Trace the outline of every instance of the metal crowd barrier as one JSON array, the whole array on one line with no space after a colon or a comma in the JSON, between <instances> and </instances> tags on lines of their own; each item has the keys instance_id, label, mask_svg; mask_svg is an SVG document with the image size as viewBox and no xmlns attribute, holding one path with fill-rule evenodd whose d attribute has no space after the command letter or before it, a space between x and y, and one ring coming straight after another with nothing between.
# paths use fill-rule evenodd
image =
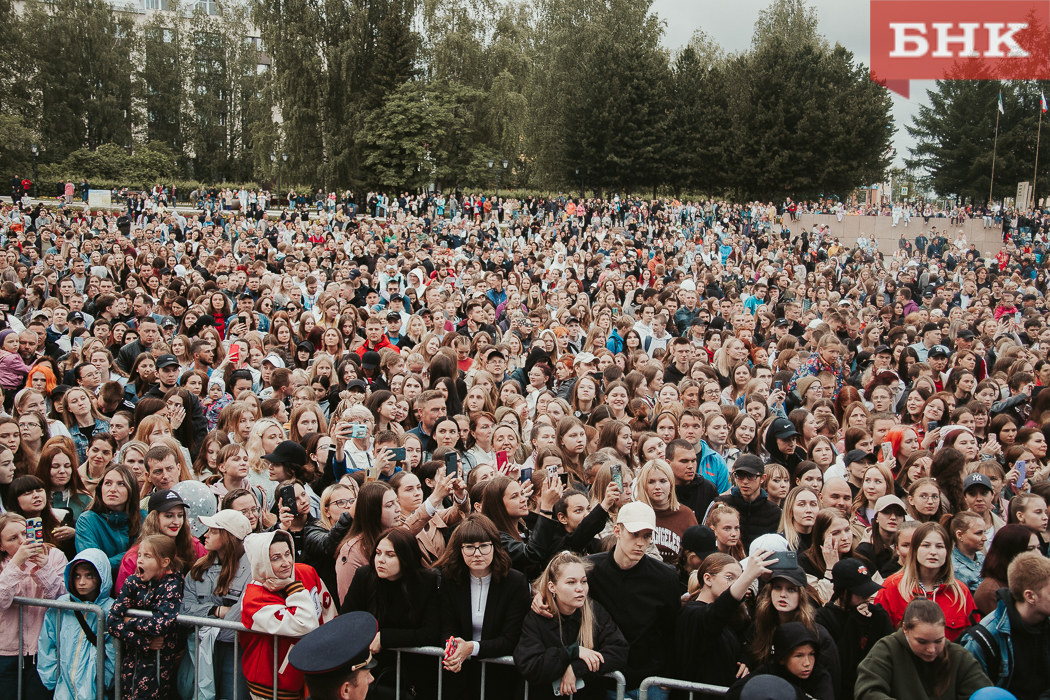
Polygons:
<instances>
[{"instance_id":1,"label":"metal crowd barrier","mask_svg":"<svg viewBox=\"0 0 1050 700\"><path fill-rule=\"evenodd\" d=\"M15 597L12 602L19 606L19 673L16 700L23 699L24 630L23 617L25 606L77 611L94 614L99 622L96 647L96 698L105 698L106 614L101 605L19 597ZM207 627L243 632L248 631L241 623L180 614L177 619L179 625L193 628L195 655L200 653L200 628ZM437 657L438 681L438 699L442 699L442 659L445 651L439 647L428 646L396 649L396 675L395 698L401 698L401 657L403 653ZM648 678L641 686L641 700L645 700L647 688L654 683L689 690L700 690L712 694L724 694L727 689L714 686L705 686L660 678ZM114 699L121 700L121 667L122 645L119 640L115 640L114 669ZM481 700L485 699L485 682L488 663L513 667L514 661L510 655L491 659L477 659L481 664ZM274 634L273 700L277 700L277 691L279 667L279 637ZM621 672L613 672L605 675L616 683L616 700L624 700L626 680ZM238 635L234 635L233 645L235 678L239 678L240 660ZM199 659L194 660L194 699L199 700L200 691ZM151 611L128 610L128 617L151 618ZM156 650L158 679L160 684L160 650ZM60 649L56 638L56 661L61 664ZM236 682L231 700L239 700ZM528 700L528 682L525 686L525 700ZM221 671L215 668L216 676Z\"/></svg>"},{"instance_id":2,"label":"metal crowd barrier","mask_svg":"<svg viewBox=\"0 0 1050 700\"><path fill-rule=\"evenodd\" d=\"M437 657L438 682L437 689L438 700L442 700L442 676L444 649L439 647L429 646L420 647L402 648L396 649L396 671L395 700L399 700L401 696L401 657L403 653ZM473 659L481 662L480 693L480 700L485 700L485 690L486 670L488 664L514 666L513 656L504 656L487 659ZM616 700L624 700L626 683L625 678L621 672L615 671L604 676L614 680L616 684ZM524 700L528 700L528 683L526 680L525 685Z\"/></svg>"},{"instance_id":3,"label":"metal crowd barrier","mask_svg":"<svg viewBox=\"0 0 1050 700\"><path fill-rule=\"evenodd\" d=\"M15 698L19 700L23 697L24 645L24 606L51 608L62 610L78 611L95 615L98 621L97 630L102 633L96 635L96 698L103 698L105 687L105 639L106 615L102 607L93 604L69 602L55 600L14 597L13 604L19 605L19 646L17 692ZM56 663L61 664L59 637L56 636L55 645Z\"/></svg>"},{"instance_id":4,"label":"metal crowd barrier","mask_svg":"<svg viewBox=\"0 0 1050 700\"><path fill-rule=\"evenodd\" d=\"M649 689L653 686L660 686L675 690L689 691L689 700L693 700L694 694L698 693L709 696L725 696L729 689L725 687L661 677L650 677L643 680L640 686L639 700L648 700Z\"/></svg>"}]
</instances>

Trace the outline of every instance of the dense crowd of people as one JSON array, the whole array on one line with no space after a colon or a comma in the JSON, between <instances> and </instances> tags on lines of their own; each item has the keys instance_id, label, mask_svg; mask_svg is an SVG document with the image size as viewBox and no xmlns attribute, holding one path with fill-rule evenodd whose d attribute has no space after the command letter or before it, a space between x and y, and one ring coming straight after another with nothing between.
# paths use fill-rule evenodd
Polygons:
<instances>
[{"instance_id":1,"label":"dense crowd of people","mask_svg":"<svg viewBox=\"0 0 1050 700\"><path fill-rule=\"evenodd\" d=\"M0 504L0 681L32 700L93 698L98 635L105 635L107 686L118 673L126 698L190 697L195 681L206 698L302 698L308 679L287 658L297 639L342 614L365 610L376 618L372 694L393 694L397 647L443 646L444 697L517 692L527 679L530 697L605 697L619 671L631 698L654 675L722 686L734 697L961 699L992 685L1024 700L1050 694L1050 570L1047 504L1050 499L1050 335L1045 306L1047 256L1014 240L993 258L951 238L919 240L888 255L816 232L791 233L774 207L717 203L711 209L665 200L526 201L507 216L467 198L420 195L398 202L372 193L361 208L246 216L217 206L191 215L157 206L93 213L69 206L0 206ZM401 660L401 689L420 698L437 697L433 660L407 655ZM13 605L13 596L92 602L109 613L105 630L88 614ZM179 634L178 614L242 622L247 631ZM478 660L507 656L515 665L481 668ZM125 649L118 669L111 649L118 639Z\"/></svg>"}]
</instances>

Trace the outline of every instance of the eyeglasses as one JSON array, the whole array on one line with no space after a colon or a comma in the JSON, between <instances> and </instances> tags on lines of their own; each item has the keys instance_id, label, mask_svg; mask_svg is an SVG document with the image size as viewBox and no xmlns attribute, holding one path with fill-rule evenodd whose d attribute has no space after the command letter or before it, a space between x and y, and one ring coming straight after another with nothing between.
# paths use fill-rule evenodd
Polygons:
<instances>
[{"instance_id":1,"label":"eyeglasses","mask_svg":"<svg viewBox=\"0 0 1050 700\"><path fill-rule=\"evenodd\" d=\"M473 544L465 544L461 546L462 553L469 555L474 555L479 553L483 555L489 554L492 550L493 546L491 542L483 542L485 543Z\"/></svg>"},{"instance_id":2,"label":"eyeglasses","mask_svg":"<svg viewBox=\"0 0 1050 700\"><path fill-rule=\"evenodd\" d=\"M760 479L760 475L751 473L738 471L734 473L734 477L739 480L748 481Z\"/></svg>"},{"instance_id":3,"label":"eyeglasses","mask_svg":"<svg viewBox=\"0 0 1050 700\"><path fill-rule=\"evenodd\" d=\"M925 501L934 501L939 500L940 496L939 494L916 494L915 498Z\"/></svg>"},{"instance_id":4,"label":"eyeglasses","mask_svg":"<svg viewBox=\"0 0 1050 700\"><path fill-rule=\"evenodd\" d=\"M242 509L238 511L247 517L258 516L260 513L260 507L253 507L252 508Z\"/></svg>"},{"instance_id":5,"label":"eyeglasses","mask_svg":"<svg viewBox=\"0 0 1050 700\"><path fill-rule=\"evenodd\" d=\"M347 509L356 502L356 498L349 498L345 499L332 500L330 503L330 506L334 506L341 509Z\"/></svg>"}]
</instances>

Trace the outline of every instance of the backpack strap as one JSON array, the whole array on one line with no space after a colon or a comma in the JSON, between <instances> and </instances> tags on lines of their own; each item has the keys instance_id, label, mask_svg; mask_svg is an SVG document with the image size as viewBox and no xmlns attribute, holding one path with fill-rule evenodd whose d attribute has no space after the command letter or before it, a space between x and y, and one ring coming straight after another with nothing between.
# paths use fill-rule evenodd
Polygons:
<instances>
[{"instance_id":1,"label":"backpack strap","mask_svg":"<svg viewBox=\"0 0 1050 700\"><path fill-rule=\"evenodd\" d=\"M80 610L74 611L75 616L83 631L89 643L93 647L97 647L97 636L87 623L84 615Z\"/></svg>"},{"instance_id":2,"label":"backpack strap","mask_svg":"<svg viewBox=\"0 0 1050 700\"><path fill-rule=\"evenodd\" d=\"M999 677L1001 669L1000 644L987 628L980 624L975 624L968 628L965 634L975 641L986 661L989 678L995 683Z\"/></svg>"}]
</instances>

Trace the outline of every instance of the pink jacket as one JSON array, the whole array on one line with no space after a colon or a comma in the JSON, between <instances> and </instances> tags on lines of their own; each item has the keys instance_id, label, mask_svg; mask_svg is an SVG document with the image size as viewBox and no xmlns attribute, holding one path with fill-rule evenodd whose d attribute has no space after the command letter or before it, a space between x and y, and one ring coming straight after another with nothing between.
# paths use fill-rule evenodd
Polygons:
<instances>
[{"instance_id":1,"label":"pink jacket","mask_svg":"<svg viewBox=\"0 0 1050 700\"><path fill-rule=\"evenodd\" d=\"M42 568L31 562L27 562L20 568L12 566L6 558L0 565L0 656L18 656L19 650L18 622L19 606L12 604L13 598L18 596L53 600L66 593L64 575L67 559L61 550L50 546L46 565ZM23 653L35 656L46 608L26 606L23 613Z\"/></svg>"},{"instance_id":2,"label":"pink jacket","mask_svg":"<svg viewBox=\"0 0 1050 700\"><path fill-rule=\"evenodd\" d=\"M30 366L26 365L19 354L17 353L9 353L0 358L0 387L7 389L17 388L23 384L30 370Z\"/></svg>"}]
</instances>

